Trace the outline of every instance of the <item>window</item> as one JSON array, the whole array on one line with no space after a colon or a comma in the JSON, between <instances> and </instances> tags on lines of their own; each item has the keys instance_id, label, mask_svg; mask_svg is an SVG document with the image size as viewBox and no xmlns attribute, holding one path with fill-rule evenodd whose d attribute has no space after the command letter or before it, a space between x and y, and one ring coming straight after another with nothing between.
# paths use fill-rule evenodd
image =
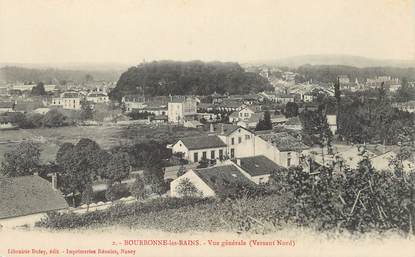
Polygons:
<instances>
[{"instance_id":1,"label":"window","mask_svg":"<svg viewBox=\"0 0 415 257\"><path fill-rule=\"evenodd\" d=\"M290 167L291 165L291 158L287 158L287 167Z\"/></svg>"},{"instance_id":2,"label":"window","mask_svg":"<svg viewBox=\"0 0 415 257\"><path fill-rule=\"evenodd\" d=\"M232 148L231 149L230 157L233 158L235 157L235 150L236 149Z\"/></svg>"},{"instance_id":3,"label":"window","mask_svg":"<svg viewBox=\"0 0 415 257\"><path fill-rule=\"evenodd\" d=\"M207 159L207 152L205 151L203 152L202 153L202 159Z\"/></svg>"},{"instance_id":4,"label":"window","mask_svg":"<svg viewBox=\"0 0 415 257\"><path fill-rule=\"evenodd\" d=\"M238 143L242 143L242 137L238 137Z\"/></svg>"},{"instance_id":5,"label":"window","mask_svg":"<svg viewBox=\"0 0 415 257\"><path fill-rule=\"evenodd\" d=\"M235 142L234 138L231 138L231 144L234 145L235 143Z\"/></svg>"},{"instance_id":6,"label":"window","mask_svg":"<svg viewBox=\"0 0 415 257\"><path fill-rule=\"evenodd\" d=\"M194 154L194 162L198 162L198 154L196 151Z\"/></svg>"},{"instance_id":7,"label":"window","mask_svg":"<svg viewBox=\"0 0 415 257\"><path fill-rule=\"evenodd\" d=\"M245 113L244 116L247 117L250 115L247 113Z\"/></svg>"},{"instance_id":8,"label":"window","mask_svg":"<svg viewBox=\"0 0 415 257\"><path fill-rule=\"evenodd\" d=\"M223 151L221 148L219 151L219 159L222 160L223 158Z\"/></svg>"},{"instance_id":9,"label":"window","mask_svg":"<svg viewBox=\"0 0 415 257\"><path fill-rule=\"evenodd\" d=\"M250 139L250 135L245 135L245 140L249 140Z\"/></svg>"},{"instance_id":10,"label":"window","mask_svg":"<svg viewBox=\"0 0 415 257\"><path fill-rule=\"evenodd\" d=\"M211 152L211 156L210 157L211 159L215 159L215 152L213 149Z\"/></svg>"},{"instance_id":11,"label":"window","mask_svg":"<svg viewBox=\"0 0 415 257\"><path fill-rule=\"evenodd\" d=\"M260 178L259 179L259 184L265 183L264 182L264 178L262 177Z\"/></svg>"}]
</instances>

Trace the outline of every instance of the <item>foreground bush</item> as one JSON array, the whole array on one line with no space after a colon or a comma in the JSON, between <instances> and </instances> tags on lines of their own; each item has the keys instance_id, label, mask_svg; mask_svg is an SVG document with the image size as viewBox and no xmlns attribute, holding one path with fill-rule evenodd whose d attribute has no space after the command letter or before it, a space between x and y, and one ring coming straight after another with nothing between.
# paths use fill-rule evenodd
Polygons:
<instances>
[{"instance_id":1,"label":"foreground bush","mask_svg":"<svg viewBox=\"0 0 415 257\"><path fill-rule=\"evenodd\" d=\"M135 217L154 212L156 212L167 209L177 209L184 206L191 206L197 204L212 202L212 199L188 198L183 199L173 198L159 198L146 202L138 202L131 204L125 204L119 203L105 210L100 210L83 214L68 213L48 212L47 217L36 224L37 227L43 227L57 229L73 228L88 227L100 224L110 224L119 221L119 220L128 216Z\"/></svg>"}]
</instances>

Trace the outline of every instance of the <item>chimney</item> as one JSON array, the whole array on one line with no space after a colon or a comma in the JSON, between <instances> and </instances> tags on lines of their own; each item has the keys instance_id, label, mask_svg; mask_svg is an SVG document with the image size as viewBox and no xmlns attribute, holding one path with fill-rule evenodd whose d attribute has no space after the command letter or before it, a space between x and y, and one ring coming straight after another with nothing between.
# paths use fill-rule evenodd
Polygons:
<instances>
[{"instance_id":1,"label":"chimney","mask_svg":"<svg viewBox=\"0 0 415 257\"><path fill-rule=\"evenodd\" d=\"M53 173L52 176L52 185L53 189L57 190L58 189L57 182L57 173Z\"/></svg>"},{"instance_id":2,"label":"chimney","mask_svg":"<svg viewBox=\"0 0 415 257\"><path fill-rule=\"evenodd\" d=\"M241 166L241 159L237 158L239 159L236 159L236 164L239 166Z\"/></svg>"},{"instance_id":3,"label":"chimney","mask_svg":"<svg viewBox=\"0 0 415 257\"><path fill-rule=\"evenodd\" d=\"M57 179L58 181L57 173L53 173L49 174L46 176L51 177L51 181L52 187L54 190L58 190Z\"/></svg>"},{"instance_id":4,"label":"chimney","mask_svg":"<svg viewBox=\"0 0 415 257\"><path fill-rule=\"evenodd\" d=\"M212 123L210 123L210 133L214 133L214 127Z\"/></svg>"},{"instance_id":5,"label":"chimney","mask_svg":"<svg viewBox=\"0 0 415 257\"><path fill-rule=\"evenodd\" d=\"M221 134L224 134L224 126L222 122L221 127Z\"/></svg>"}]
</instances>

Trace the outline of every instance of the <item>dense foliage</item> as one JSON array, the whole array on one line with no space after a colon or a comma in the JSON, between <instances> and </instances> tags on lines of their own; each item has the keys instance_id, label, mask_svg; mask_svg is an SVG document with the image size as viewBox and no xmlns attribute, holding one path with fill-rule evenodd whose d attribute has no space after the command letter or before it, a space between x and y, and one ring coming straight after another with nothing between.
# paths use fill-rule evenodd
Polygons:
<instances>
[{"instance_id":1,"label":"dense foliage","mask_svg":"<svg viewBox=\"0 0 415 257\"><path fill-rule=\"evenodd\" d=\"M55 109L52 109L45 114L33 113L24 114L19 112L6 113L6 115L12 124L16 124L19 128L26 129L45 127L51 128L52 127L60 127L70 125L67 121L67 117L59 111Z\"/></svg>"},{"instance_id":2,"label":"dense foliage","mask_svg":"<svg viewBox=\"0 0 415 257\"><path fill-rule=\"evenodd\" d=\"M338 129L337 133L346 141L354 143L378 143L395 144L407 142L414 142L415 128L415 114L398 110L392 107L390 102L381 97L375 100L363 102L359 99L354 98L350 99L344 99L340 107L338 119Z\"/></svg>"},{"instance_id":3,"label":"dense foliage","mask_svg":"<svg viewBox=\"0 0 415 257\"><path fill-rule=\"evenodd\" d=\"M364 157L356 170L335 170L331 168L323 168L311 173L305 172L300 168L294 167L289 170L276 171L272 173L269 184L262 187L253 187L243 192L236 192L228 197L215 200L210 199L186 198L181 199L171 198L151 200L145 203L136 203L128 205L117 205L107 210L78 215L74 214L59 214L53 213L38 225L55 229L85 227L104 223L111 224L115 223L154 229L161 229L170 231L207 230L211 231L228 230L238 232L250 231L260 233L275 231L288 224L303 227L310 227L316 230L362 232L395 230L406 233L413 233L415 213L415 175L401 172L398 166L395 173L374 170L369 160Z\"/></svg>"},{"instance_id":4,"label":"dense foliage","mask_svg":"<svg viewBox=\"0 0 415 257\"><path fill-rule=\"evenodd\" d=\"M214 62L206 63L199 61L185 62L164 61L145 63L130 68L120 76L116 87L109 96L113 99L120 100L122 96L129 94L139 94L143 93L150 96L161 95L187 95L191 94L200 95L204 95L211 94L215 92L222 93L228 92L234 94L248 93L252 91L256 92L271 88L267 80L254 73L246 72L238 63L228 63Z\"/></svg>"}]
</instances>

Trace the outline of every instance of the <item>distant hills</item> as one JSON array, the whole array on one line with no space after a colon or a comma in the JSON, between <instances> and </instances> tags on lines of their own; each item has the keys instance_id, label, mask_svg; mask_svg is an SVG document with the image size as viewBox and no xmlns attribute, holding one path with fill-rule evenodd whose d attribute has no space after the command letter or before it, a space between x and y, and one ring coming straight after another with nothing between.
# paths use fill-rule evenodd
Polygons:
<instances>
[{"instance_id":1,"label":"distant hills","mask_svg":"<svg viewBox=\"0 0 415 257\"><path fill-rule=\"evenodd\" d=\"M12 81L27 82L31 81L36 82L40 82L55 84L66 83L64 82L72 81L76 83L80 83L85 81L87 75L92 76L93 79L97 81L117 81L122 71L116 70L101 70L97 69L87 70L77 70L49 68L44 69L42 68L30 68L11 66L0 67L0 81Z\"/></svg>"},{"instance_id":2,"label":"distant hills","mask_svg":"<svg viewBox=\"0 0 415 257\"><path fill-rule=\"evenodd\" d=\"M378 59L369 58L365 57L348 55L303 55L291 57L272 60L261 60L250 62L250 64L263 64L279 66L286 66L292 68L296 68L300 66L308 64L313 65L335 65L352 66L361 68L366 67L400 67L402 68L415 67L415 58L411 60Z\"/></svg>"}]
</instances>

